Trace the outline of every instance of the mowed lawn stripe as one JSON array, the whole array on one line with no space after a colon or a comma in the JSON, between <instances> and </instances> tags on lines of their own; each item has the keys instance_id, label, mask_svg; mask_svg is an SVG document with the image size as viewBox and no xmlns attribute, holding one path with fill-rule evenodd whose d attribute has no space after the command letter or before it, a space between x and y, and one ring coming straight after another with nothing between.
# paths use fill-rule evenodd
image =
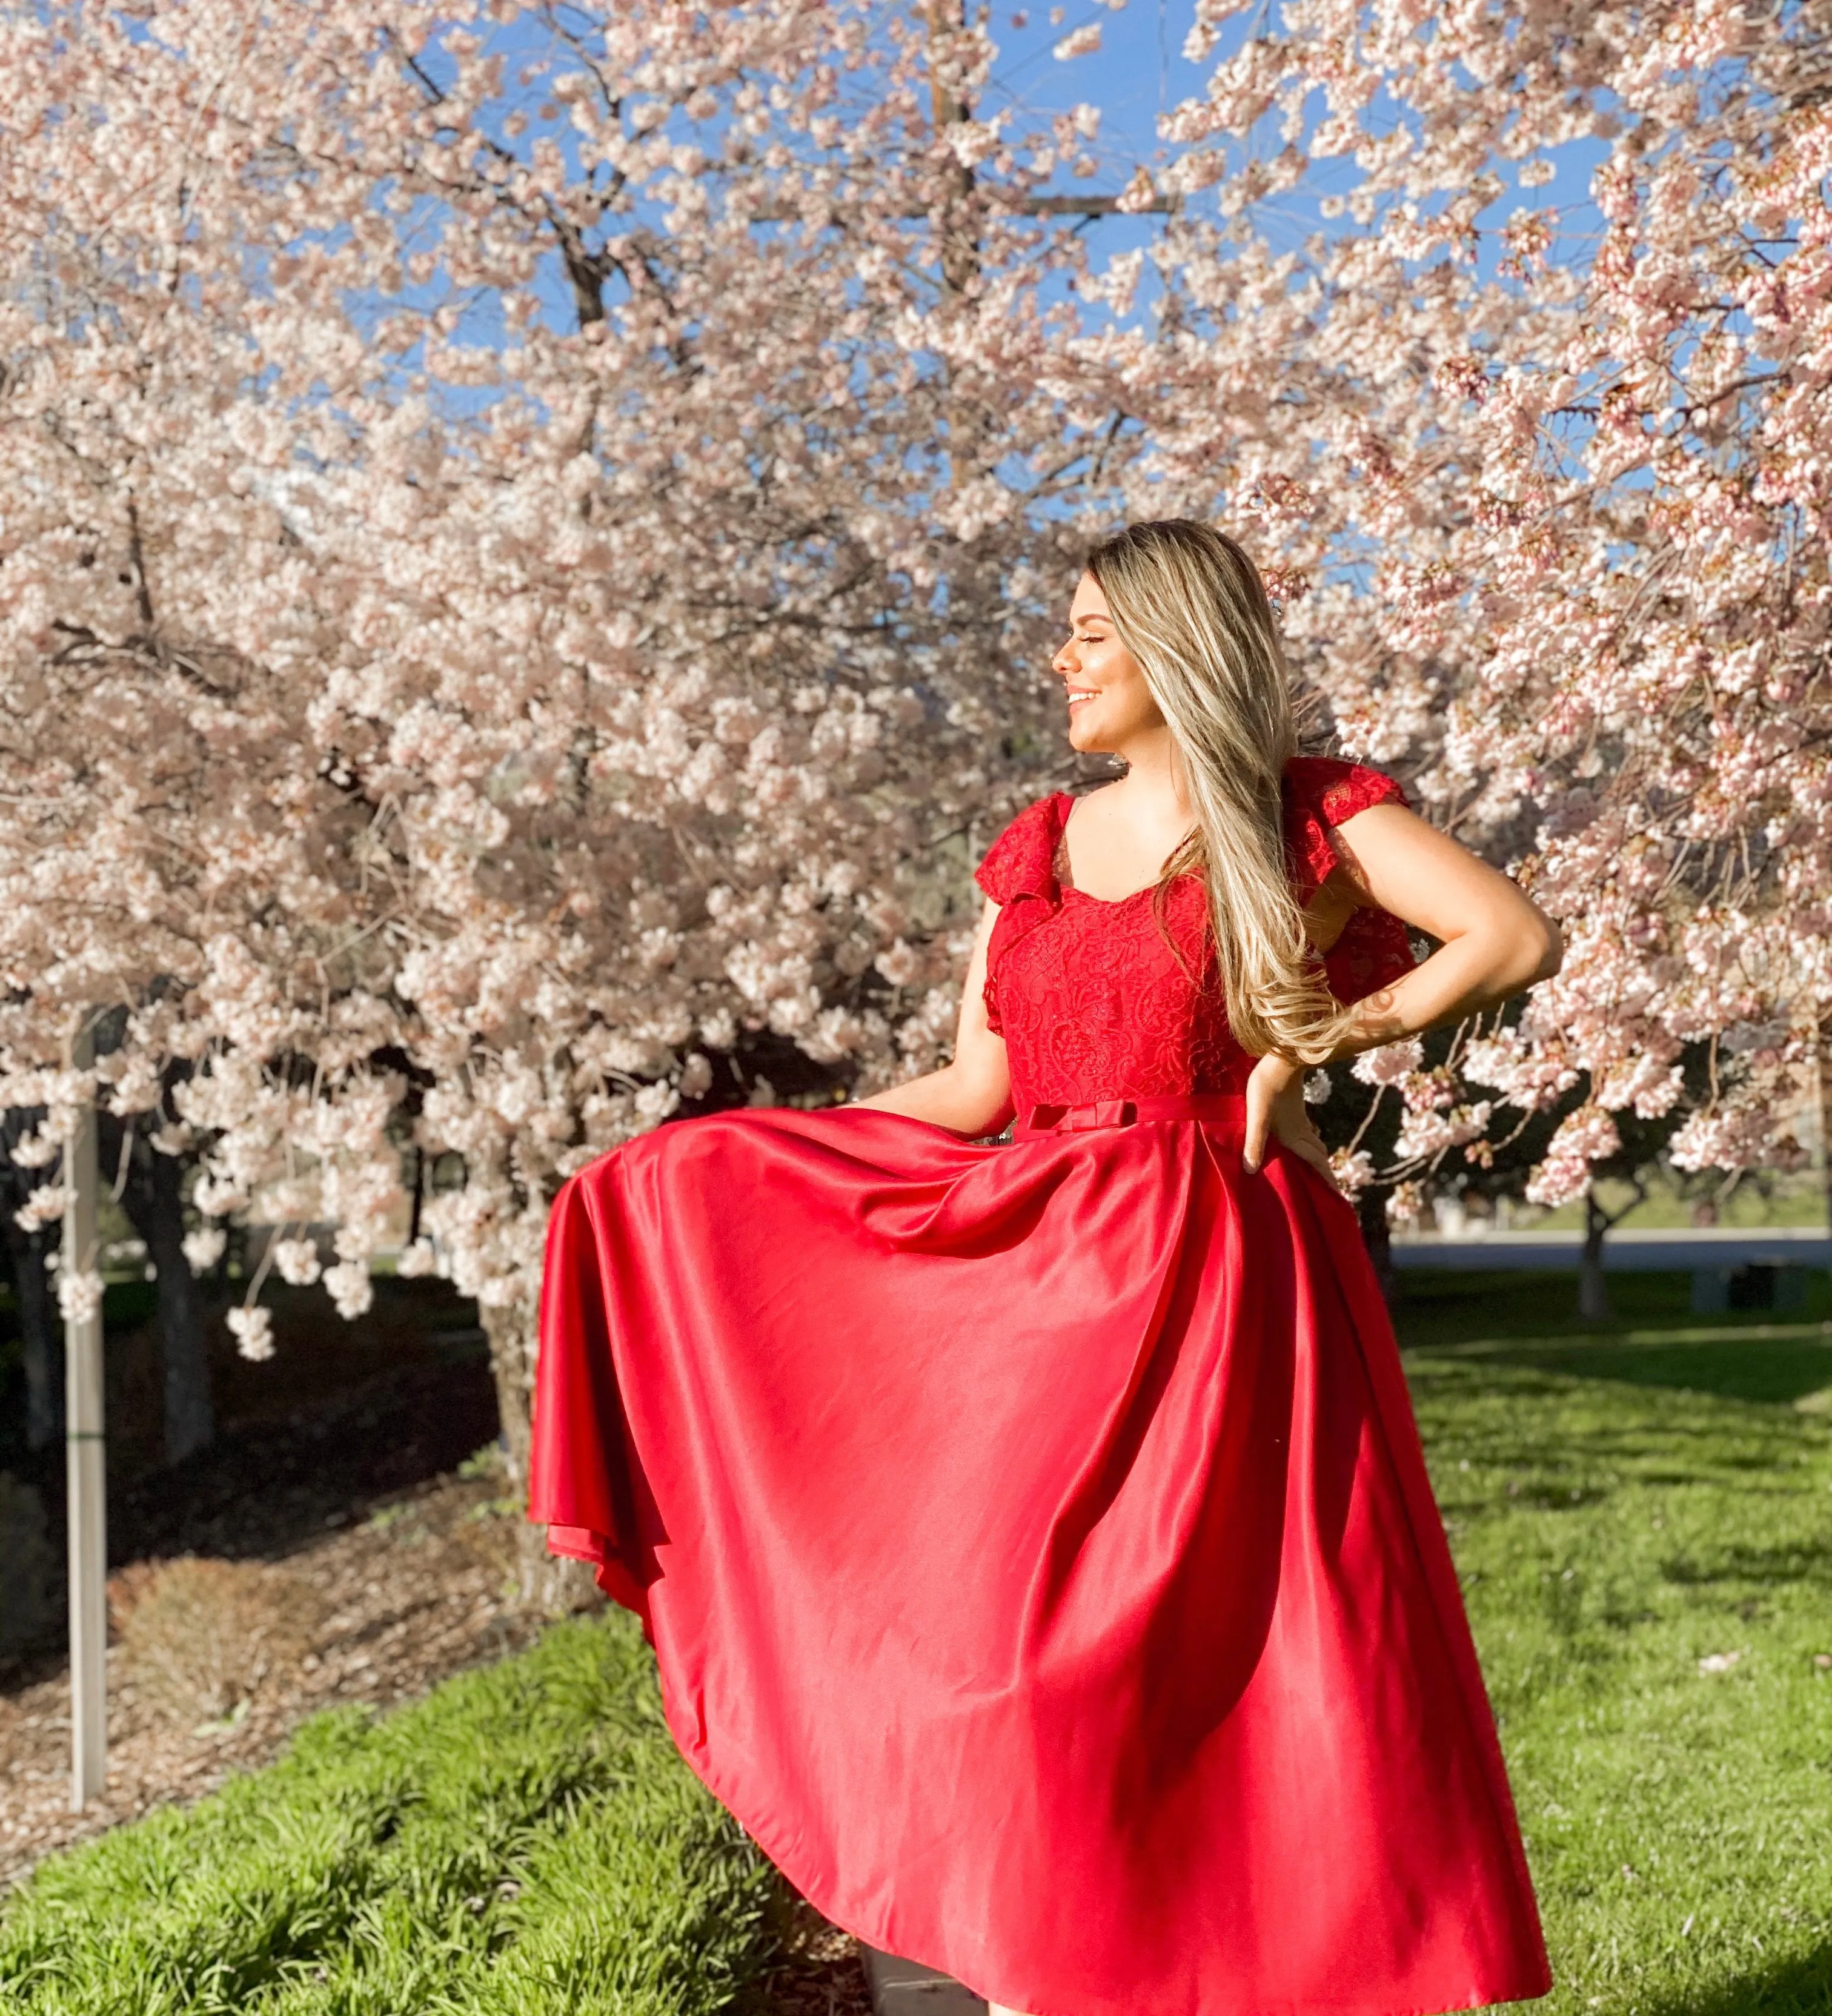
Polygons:
<instances>
[{"instance_id":1,"label":"mowed lawn stripe","mask_svg":"<svg viewBox=\"0 0 1832 2016\"><path fill-rule=\"evenodd\" d=\"M1618 1282L1618 1322L1586 1331L1560 1305L1560 1285L1541 1276L1464 1295L1450 1281L1413 1285L1399 1318L1409 1376L1512 1772L1559 1984L1542 2010L1636 2016L1832 2016L1832 1330L1819 1315L1823 1283L1799 1322L1754 1311L1742 1320L1690 1315L1684 1280Z\"/></svg>"}]
</instances>

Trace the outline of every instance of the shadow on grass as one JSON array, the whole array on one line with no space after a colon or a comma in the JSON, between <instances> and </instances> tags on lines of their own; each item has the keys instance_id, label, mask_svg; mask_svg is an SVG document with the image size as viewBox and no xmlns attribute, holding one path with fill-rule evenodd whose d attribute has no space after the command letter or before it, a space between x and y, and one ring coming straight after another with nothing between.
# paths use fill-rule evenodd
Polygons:
<instances>
[{"instance_id":1,"label":"shadow on grass","mask_svg":"<svg viewBox=\"0 0 1832 2016\"><path fill-rule=\"evenodd\" d=\"M1704 1393L1750 1402L1787 1405L1832 1386L1832 1338L1820 1334L1816 1328L1783 1335L1704 1334L1694 1338L1632 1339L1485 1341L1454 1348L1454 1355L1557 1375ZM1452 1353L1426 1347L1431 1356Z\"/></svg>"},{"instance_id":2,"label":"shadow on grass","mask_svg":"<svg viewBox=\"0 0 1832 2016\"><path fill-rule=\"evenodd\" d=\"M1748 2012L1769 2012L1769 2016L1832 2016L1832 1944L1802 1957L1780 1961L1765 1968L1743 1972L1707 1989L1696 1989L1639 2005L1649 2016L1748 2016Z\"/></svg>"},{"instance_id":3,"label":"shadow on grass","mask_svg":"<svg viewBox=\"0 0 1832 2016\"><path fill-rule=\"evenodd\" d=\"M1662 1562L1660 1573L1668 1583L1686 1587L1708 1587L1721 1583L1832 1583L1832 1556L1822 1548L1804 1546L1755 1546L1732 1544L1711 1561L1701 1563L1688 1557L1675 1557Z\"/></svg>"},{"instance_id":4,"label":"shadow on grass","mask_svg":"<svg viewBox=\"0 0 1832 2016\"><path fill-rule=\"evenodd\" d=\"M1397 1323L1402 1345L1419 1358L1474 1360L1550 1375L1706 1393L1760 1403L1788 1405L1832 1387L1832 1291L1816 1276L1805 1305L1798 1310L1736 1312L1701 1316L1691 1311L1690 1276L1682 1273L1625 1275L1611 1280L1612 1316L1587 1323L1575 1314L1575 1278L1543 1273L1409 1274Z\"/></svg>"}]
</instances>

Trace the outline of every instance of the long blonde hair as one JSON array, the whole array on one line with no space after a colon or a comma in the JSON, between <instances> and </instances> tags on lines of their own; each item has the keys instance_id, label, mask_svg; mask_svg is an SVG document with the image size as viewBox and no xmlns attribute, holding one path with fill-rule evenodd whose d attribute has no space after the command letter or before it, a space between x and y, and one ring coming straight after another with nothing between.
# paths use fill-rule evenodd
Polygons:
<instances>
[{"instance_id":1,"label":"long blonde hair","mask_svg":"<svg viewBox=\"0 0 1832 2016\"><path fill-rule=\"evenodd\" d=\"M1274 1051L1310 1064L1325 1060L1337 1041L1344 1012L1330 993L1306 933L1285 862L1281 802L1282 772L1298 747L1291 686L1268 595L1258 571L1239 545L1214 527L1193 520L1168 520L1131 525L1092 549L1085 568L1103 592L1119 639L1137 662L1172 733L1180 783L1196 819L1193 831L1164 866L1163 877L1200 873L1207 888L1209 927L1230 1028L1244 1049L1255 1057Z\"/></svg>"}]
</instances>

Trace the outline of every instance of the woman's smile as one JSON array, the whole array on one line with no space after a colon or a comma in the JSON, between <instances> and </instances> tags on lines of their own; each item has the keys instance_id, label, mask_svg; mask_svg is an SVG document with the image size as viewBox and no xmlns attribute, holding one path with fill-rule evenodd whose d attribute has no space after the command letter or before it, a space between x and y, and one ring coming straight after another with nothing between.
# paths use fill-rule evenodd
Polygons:
<instances>
[{"instance_id":1,"label":"woman's smile","mask_svg":"<svg viewBox=\"0 0 1832 2016\"><path fill-rule=\"evenodd\" d=\"M1082 577L1070 612L1071 635L1053 656L1050 670L1063 682L1070 744L1081 752L1121 754L1131 761L1142 752L1142 740L1165 735L1164 721L1142 669L1120 638L1102 589L1091 576Z\"/></svg>"}]
</instances>

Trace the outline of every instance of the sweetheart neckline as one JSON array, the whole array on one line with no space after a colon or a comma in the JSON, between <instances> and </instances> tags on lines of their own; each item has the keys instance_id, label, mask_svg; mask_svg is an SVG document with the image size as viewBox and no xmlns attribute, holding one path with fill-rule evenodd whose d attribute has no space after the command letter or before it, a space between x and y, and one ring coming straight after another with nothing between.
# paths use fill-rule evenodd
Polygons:
<instances>
[{"instance_id":1,"label":"sweetheart neckline","mask_svg":"<svg viewBox=\"0 0 1832 2016\"><path fill-rule=\"evenodd\" d=\"M1079 896L1088 901L1111 908L1119 907L1133 901L1139 896L1147 895L1161 885L1158 882L1146 885L1118 898L1103 898L1084 889L1071 881L1063 881L1059 877L1058 886L1062 895ZM1190 879L1180 875L1169 879L1173 881Z\"/></svg>"}]
</instances>

